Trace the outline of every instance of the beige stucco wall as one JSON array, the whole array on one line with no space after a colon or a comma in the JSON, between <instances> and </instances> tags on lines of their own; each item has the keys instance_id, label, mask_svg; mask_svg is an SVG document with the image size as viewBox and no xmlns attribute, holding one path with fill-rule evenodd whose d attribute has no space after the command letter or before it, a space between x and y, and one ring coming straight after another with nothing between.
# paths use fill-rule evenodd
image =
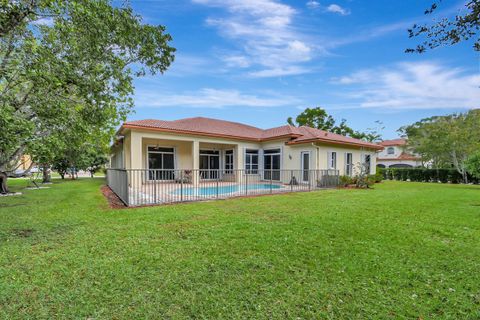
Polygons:
<instances>
[{"instance_id":1,"label":"beige stucco wall","mask_svg":"<svg viewBox=\"0 0 480 320\"><path fill-rule=\"evenodd\" d=\"M357 148L341 147L343 146L324 144L317 144L319 148L319 167L323 169L328 168L328 152L337 152L337 170L339 170L340 175L345 175L346 153L352 153L353 171L353 175L358 174L358 168L362 160L365 155L369 154L371 159L370 174L374 174L376 171L376 153L374 150Z\"/></svg>"},{"instance_id":2,"label":"beige stucco wall","mask_svg":"<svg viewBox=\"0 0 480 320\"><path fill-rule=\"evenodd\" d=\"M176 154L175 164L177 169L196 169L199 165L198 157L192 157L193 154L199 154L199 149L213 149L222 151L234 149L234 169L244 169L244 153L246 148L257 149L268 149L279 148L281 152L281 168L285 170L301 170L301 152L310 152L310 169L328 169L327 162L327 152L332 151L337 152L337 167L341 175L345 174L345 152L351 152L353 156L354 173L363 156L367 154L371 154L371 173L375 173L376 163L376 154L374 150L370 150L351 147L344 147L332 144L315 144L309 143L305 144L285 145L286 140L277 140L260 143L219 138L188 135L183 135L143 130L130 130L125 133L124 144L124 162L126 168L139 169L147 169L147 145L174 147ZM260 155L259 168L262 168L263 160Z\"/></svg>"}]
</instances>

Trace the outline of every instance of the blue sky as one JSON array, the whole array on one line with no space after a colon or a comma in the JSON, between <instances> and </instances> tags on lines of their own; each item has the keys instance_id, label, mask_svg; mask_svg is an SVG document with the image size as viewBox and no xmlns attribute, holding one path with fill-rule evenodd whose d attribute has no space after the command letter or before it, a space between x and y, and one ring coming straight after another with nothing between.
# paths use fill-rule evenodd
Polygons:
<instances>
[{"instance_id":1,"label":"blue sky","mask_svg":"<svg viewBox=\"0 0 480 320\"><path fill-rule=\"evenodd\" d=\"M480 95L479 57L468 43L436 49L421 55L403 53L406 48L415 46L419 39L409 39L406 30L414 23L429 21L422 13L433 1L365 1L355 0L311 1L249 0L240 1L226 0L157 1L131 0L134 9L148 23L165 25L173 38L172 45L177 48L176 60L164 75L149 76L135 80L135 113L129 116L130 120L148 118L171 120L185 117L202 116L241 122L264 128L286 124L286 117L298 115L305 107L321 106L339 120L345 118L354 129L361 130L374 127L376 119L382 121L386 127L383 132L384 139L397 137L396 130L401 126L429 116L463 111L479 107ZM451 16L461 10L464 1L444 1L435 17Z\"/></svg>"}]
</instances>

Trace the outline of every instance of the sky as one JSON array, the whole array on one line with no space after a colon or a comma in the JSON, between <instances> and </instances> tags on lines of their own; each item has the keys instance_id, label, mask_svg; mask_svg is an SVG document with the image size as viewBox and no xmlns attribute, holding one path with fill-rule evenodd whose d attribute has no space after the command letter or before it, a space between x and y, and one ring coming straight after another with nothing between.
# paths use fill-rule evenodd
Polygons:
<instances>
[{"instance_id":1,"label":"sky","mask_svg":"<svg viewBox=\"0 0 480 320\"><path fill-rule=\"evenodd\" d=\"M322 107L339 121L344 118L356 131L379 127L374 121L381 121L385 128L381 131L384 139L396 138L400 127L430 116L461 112L480 107L480 58L469 43L439 48L423 54L406 54L404 49L415 47L422 39L409 39L407 31L412 25L454 15L463 9L464 1L444 0L434 17L423 14L433 1L347 0L290 1L284 0L130 0L135 12L142 16L144 23L164 25L173 38L171 45L177 49L175 60L166 73L135 79L135 111L129 116L129 120L150 118L168 120L200 116L239 122L263 128L284 125L289 116L294 117L307 107Z\"/></svg>"}]
</instances>

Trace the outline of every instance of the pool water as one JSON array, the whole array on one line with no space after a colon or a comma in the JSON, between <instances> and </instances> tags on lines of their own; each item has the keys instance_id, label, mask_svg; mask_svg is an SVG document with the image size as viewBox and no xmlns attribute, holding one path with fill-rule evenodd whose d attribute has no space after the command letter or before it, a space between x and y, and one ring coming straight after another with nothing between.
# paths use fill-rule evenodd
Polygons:
<instances>
[{"instance_id":1,"label":"pool water","mask_svg":"<svg viewBox=\"0 0 480 320\"><path fill-rule=\"evenodd\" d=\"M202 187L194 188L196 187L183 188L183 195L206 196L214 196L218 194L229 194L247 190L249 191L268 190L272 189L273 190L282 188L280 185L260 184L249 184L246 189L245 185L236 185L218 186L218 193L216 186L206 187ZM172 193L179 195L182 193L182 190L178 189Z\"/></svg>"}]
</instances>

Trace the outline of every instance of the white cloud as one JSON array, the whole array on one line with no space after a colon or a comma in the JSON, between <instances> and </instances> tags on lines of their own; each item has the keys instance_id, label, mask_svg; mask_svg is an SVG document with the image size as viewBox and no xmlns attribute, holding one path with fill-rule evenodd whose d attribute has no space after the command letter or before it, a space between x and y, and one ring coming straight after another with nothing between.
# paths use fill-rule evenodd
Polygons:
<instances>
[{"instance_id":1,"label":"white cloud","mask_svg":"<svg viewBox=\"0 0 480 320\"><path fill-rule=\"evenodd\" d=\"M311 9L315 9L319 7L320 7L320 3L317 1L311 0L306 3L306 6Z\"/></svg>"},{"instance_id":2,"label":"white cloud","mask_svg":"<svg viewBox=\"0 0 480 320\"><path fill-rule=\"evenodd\" d=\"M170 107L175 106L179 107L206 108L241 107L275 107L296 104L300 102L298 99L290 96L276 95L260 96L253 94L246 94L236 90L224 90L209 88L205 88L198 91L179 94L168 94L150 91L138 92L135 97L136 103L139 107Z\"/></svg>"},{"instance_id":3,"label":"white cloud","mask_svg":"<svg viewBox=\"0 0 480 320\"><path fill-rule=\"evenodd\" d=\"M326 11L339 14L342 15L349 15L350 13L350 11L349 10L344 8L339 5L335 4L330 4L326 9Z\"/></svg>"},{"instance_id":4,"label":"white cloud","mask_svg":"<svg viewBox=\"0 0 480 320\"><path fill-rule=\"evenodd\" d=\"M302 74L310 72L310 70L302 67L296 66L293 66L289 67L281 67L261 70L259 71L253 71L249 73L249 76L256 78L278 77L283 76L295 75Z\"/></svg>"},{"instance_id":5,"label":"white cloud","mask_svg":"<svg viewBox=\"0 0 480 320\"><path fill-rule=\"evenodd\" d=\"M239 68L248 68L251 64L250 60L245 56L241 55L228 55L230 56L225 56L221 59L225 62L228 67Z\"/></svg>"},{"instance_id":6,"label":"white cloud","mask_svg":"<svg viewBox=\"0 0 480 320\"><path fill-rule=\"evenodd\" d=\"M480 74L468 74L464 70L456 68L449 68L439 63L431 62L421 62L409 63L400 63L392 67L363 70L341 78L333 79L333 82L342 85L355 86L341 95L354 102L358 103L359 107L378 108L411 109L450 108L480 108Z\"/></svg>"},{"instance_id":7,"label":"white cloud","mask_svg":"<svg viewBox=\"0 0 480 320\"><path fill-rule=\"evenodd\" d=\"M243 68L250 67L257 70L251 70L250 75L260 74L265 77L268 73L272 76L298 74L308 72L307 68L301 67L301 64L311 60L314 55L314 48L306 36L296 30L293 25L293 19L297 11L290 6L271 0L245 0L241 1L229 0L193 0L194 3L201 4L224 9L228 14L224 17L207 18L206 23L210 26L216 27L221 35L233 41L240 53L226 55L223 59L229 67L239 67ZM292 71L282 74L278 72L279 66Z\"/></svg>"}]
</instances>

